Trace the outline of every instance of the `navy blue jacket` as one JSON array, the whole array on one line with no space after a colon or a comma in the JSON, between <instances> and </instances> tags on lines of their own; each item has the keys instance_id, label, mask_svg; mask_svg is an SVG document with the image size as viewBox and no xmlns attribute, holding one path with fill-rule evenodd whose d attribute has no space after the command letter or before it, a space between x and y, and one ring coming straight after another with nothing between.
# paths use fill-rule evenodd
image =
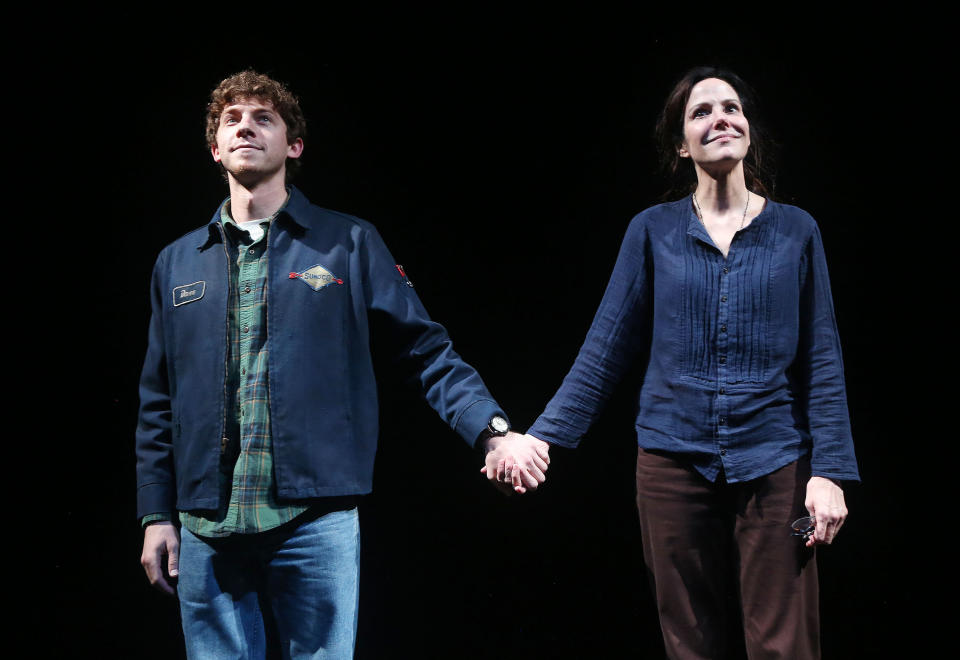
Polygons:
<instances>
[{"instance_id":1,"label":"navy blue jacket","mask_svg":"<svg viewBox=\"0 0 960 660\"><path fill-rule=\"evenodd\" d=\"M712 482L722 470L728 482L754 480L810 453L813 474L839 480L859 481L848 413L841 351L823 246L815 220L800 208L768 201L764 210L735 235L726 257L717 249L694 212L690 196L679 201L655 206L636 216L630 224L608 287L575 363L560 388L528 433L547 441L569 447L577 445L628 368L639 362L645 376L638 397L636 428L640 447L680 455Z\"/></svg>"},{"instance_id":2,"label":"navy blue jacket","mask_svg":"<svg viewBox=\"0 0 960 660\"><path fill-rule=\"evenodd\" d=\"M314 206L293 187L288 202L269 232L268 284L269 398L276 483L279 497L295 499L370 493L378 428L377 392L370 347L370 319L375 315L382 317L398 354L414 371L428 403L472 446L493 415L504 415L475 370L458 356L444 327L432 321L373 226L362 220ZM140 384L141 405L136 437L139 517L156 512L218 508L218 468L226 413L224 401L227 337L228 264L218 209L209 224L178 239L159 254L152 276L149 342Z\"/></svg>"}]
</instances>

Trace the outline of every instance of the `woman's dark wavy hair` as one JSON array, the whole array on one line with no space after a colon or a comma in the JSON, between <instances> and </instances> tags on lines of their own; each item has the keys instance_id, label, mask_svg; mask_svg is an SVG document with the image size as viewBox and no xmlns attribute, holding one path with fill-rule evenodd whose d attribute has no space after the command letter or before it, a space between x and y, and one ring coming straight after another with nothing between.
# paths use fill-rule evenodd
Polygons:
<instances>
[{"instance_id":1,"label":"woman's dark wavy hair","mask_svg":"<svg viewBox=\"0 0 960 660\"><path fill-rule=\"evenodd\" d=\"M689 70L674 86L667 99L655 128L655 139L662 169L670 181L670 187L664 198L673 198L695 191L697 182L694 168L678 155L683 141L685 110L693 87L702 80L714 78L727 82L737 93L740 99L744 115L749 120L751 144L744 160L744 172L747 189L771 199L775 188L772 173L772 144L763 126L754 92L746 82L733 72L719 67L701 66Z\"/></svg>"}]
</instances>

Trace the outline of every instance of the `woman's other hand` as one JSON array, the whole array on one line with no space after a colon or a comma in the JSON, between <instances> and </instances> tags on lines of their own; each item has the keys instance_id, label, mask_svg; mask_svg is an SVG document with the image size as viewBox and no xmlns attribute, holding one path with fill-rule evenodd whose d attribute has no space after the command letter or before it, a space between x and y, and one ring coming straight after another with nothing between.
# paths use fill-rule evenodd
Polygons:
<instances>
[{"instance_id":1,"label":"woman's other hand","mask_svg":"<svg viewBox=\"0 0 960 660\"><path fill-rule=\"evenodd\" d=\"M805 506L809 512L816 520L816 526L813 534L806 543L807 547L823 544L831 544L842 526L848 514L842 489L835 481L824 477L814 476L808 481L806 493Z\"/></svg>"}]
</instances>

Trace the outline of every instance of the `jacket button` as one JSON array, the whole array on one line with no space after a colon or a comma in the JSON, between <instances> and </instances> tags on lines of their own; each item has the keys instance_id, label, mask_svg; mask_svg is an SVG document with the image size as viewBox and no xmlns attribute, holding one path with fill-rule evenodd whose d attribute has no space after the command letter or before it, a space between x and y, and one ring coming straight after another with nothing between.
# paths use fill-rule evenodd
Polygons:
<instances>
[{"instance_id":1,"label":"jacket button","mask_svg":"<svg viewBox=\"0 0 960 660\"><path fill-rule=\"evenodd\" d=\"M221 451L222 453L226 453L228 445L229 445L229 439L225 437L224 436L221 440Z\"/></svg>"}]
</instances>

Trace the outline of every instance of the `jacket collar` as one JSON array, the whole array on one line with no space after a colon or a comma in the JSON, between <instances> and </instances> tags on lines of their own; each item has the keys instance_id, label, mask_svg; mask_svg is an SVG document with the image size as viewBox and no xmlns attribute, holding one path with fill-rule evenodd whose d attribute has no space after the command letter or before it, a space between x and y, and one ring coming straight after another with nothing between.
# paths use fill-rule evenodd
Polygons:
<instances>
[{"instance_id":1,"label":"jacket collar","mask_svg":"<svg viewBox=\"0 0 960 660\"><path fill-rule=\"evenodd\" d=\"M288 187L289 193L289 198L286 204L277 217L278 226L282 227L285 222L290 221L299 231L307 230L308 226L307 218L309 214L310 201L293 185ZM207 226L208 230L207 235L201 235L201 240L196 248L202 250L211 245L222 241L222 237L220 220L223 207L228 201L230 197L226 197L217 208Z\"/></svg>"}]
</instances>

